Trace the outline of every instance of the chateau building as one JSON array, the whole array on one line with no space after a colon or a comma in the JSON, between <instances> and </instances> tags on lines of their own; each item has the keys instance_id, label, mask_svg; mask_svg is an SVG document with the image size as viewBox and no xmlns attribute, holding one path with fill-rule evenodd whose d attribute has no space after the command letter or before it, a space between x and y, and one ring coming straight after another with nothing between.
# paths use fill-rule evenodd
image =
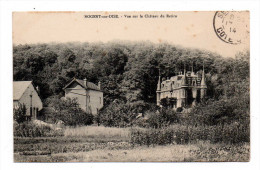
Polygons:
<instances>
[{"instance_id":1,"label":"chateau building","mask_svg":"<svg viewBox=\"0 0 260 170\"><path fill-rule=\"evenodd\" d=\"M204 66L203 69L202 73L196 73L193 71L194 70L186 72L185 68L183 73L180 72L178 75L166 79L163 79L161 83L161 78L159 75L159 77L156 94L157 92L157 105L160 106L165 106L173 108L179 108L186 107L188 108L193 106L198 102L205 97L206 93L207 85L206 87L205 77Z\"/></svg>"},{"instance_id":2,"label":"chateau building","mask_svg":"<svg viewBox=\"0 0 260 170\"><path fill-rule=\"evenodd\" d=\"M94 115L97 114L99 110L103 107L103 93L101 89L101 84L99 81L98 85L93 84L95 83L89 82L88 83L87 79L81 80L74 78L73 79L73 80L67 84L64 88L65 94L65 99L66 97L73 98L77 98L78 103L82 110L90 112Z\"/></svg>"}]
</instances>

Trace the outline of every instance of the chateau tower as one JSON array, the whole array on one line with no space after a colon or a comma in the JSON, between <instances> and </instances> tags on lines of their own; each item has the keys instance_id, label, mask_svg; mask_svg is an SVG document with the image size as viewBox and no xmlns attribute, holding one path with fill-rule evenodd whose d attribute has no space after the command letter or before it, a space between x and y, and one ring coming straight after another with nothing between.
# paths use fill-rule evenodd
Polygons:
<instances>
[{"instance_id":1,"label":"chateau tower","mask_svg":"<svg viewBox=\"0 0 260 170\"><path fill-rule=\"evenodd\" d=\"M205 97L206 93L207 85L206 87L205 77L204 64L203 65L203 69L201 81L201 86L200 84L201 90L201 99L203 99Z\"/></svg>"}]
</instances>

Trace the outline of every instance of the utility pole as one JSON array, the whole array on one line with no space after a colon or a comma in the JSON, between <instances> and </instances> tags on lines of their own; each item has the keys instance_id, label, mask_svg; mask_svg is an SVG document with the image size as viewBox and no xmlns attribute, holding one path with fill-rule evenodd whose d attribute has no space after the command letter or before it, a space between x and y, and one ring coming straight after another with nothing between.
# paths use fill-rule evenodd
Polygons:
<instances>
[{"instance_id":1,"label":"utility pole","mask_svg":"<svg viewBox=\"0 0 260 170\"><path fill-rule=\"evenodd\" d=\"M31 90L30 97L30 115L32 118L32 92Z\"/></svg>"}]
</instances>

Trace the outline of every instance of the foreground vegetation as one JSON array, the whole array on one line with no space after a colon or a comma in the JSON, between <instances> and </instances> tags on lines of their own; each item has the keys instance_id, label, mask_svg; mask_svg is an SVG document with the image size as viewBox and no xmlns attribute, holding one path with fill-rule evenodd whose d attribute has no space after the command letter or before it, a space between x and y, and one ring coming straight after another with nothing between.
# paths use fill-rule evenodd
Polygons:
<instances>
[{"instance_id":1,"label":"foreground vegetation","mask_svg":"<svg viewBox=\"0 0 260 170\"><path fill-rule=\"evenodd\" d=\"M15 153L15 158L14 156L16 162L184 162L222 162L226 162L249 161L249 145L247 144L239 146L218 146L207 144L202 143L197 145L196 144L186 145L176 145L156 146L152 148L144 147L127 148L114 149L102 148L85 152L83 148L82 151L74 152L67 152L53 153L49 155L32 155L28 156L22 155Z\"/></svg>"},{"instance_id":2,"label":"foreground vegetation","mask_svg":"<svg viewBox=\"0 0 260 170\"><path fill-rule=\"evenodd\" d=\"M94 127L81 127L77 128L68 128L66 129L63 137L40 137L34 138L30 137L24 138L18 137L14 138L14 161L17 162L89 162L104 162L108 161L112 162L123 161L132 162L139 161L143 162L158 161L173 161L175 162L184 161L249 161L249 154L250 148L248 143L232 144L219 143L213 144L208 141L199 140L184 144L176 144L175 142L168 144L161 143L150 145L143 146L142 143L134 142L131 133L131 129L127 128L118 129L116 128ZM140 130L146 130L148 129L143 129L137 128ZM162 140L158 139L156 143Z\"/></svg>"}]
</instances>

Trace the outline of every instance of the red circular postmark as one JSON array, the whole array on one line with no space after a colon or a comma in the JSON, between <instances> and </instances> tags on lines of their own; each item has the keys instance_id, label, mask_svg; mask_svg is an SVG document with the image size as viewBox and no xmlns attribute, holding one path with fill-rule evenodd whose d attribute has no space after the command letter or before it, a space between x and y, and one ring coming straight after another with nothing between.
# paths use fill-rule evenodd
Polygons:
<instances>
[{"instance_id":1,"label":"red circular postmark","mask_svg":"<svg viewBox=\"0 0 260 170\"><path fill-rule=\"evenodd\" d=\"M233 44L237 44L244 43L245 39L247 39L249 35L249 24L247 19L248 15L245 15L245 11L242 12L238 11L219 11L215 13L213 21L213 25L216 35L223 41L227 43Z\"/></svg>"}]
</instances>

